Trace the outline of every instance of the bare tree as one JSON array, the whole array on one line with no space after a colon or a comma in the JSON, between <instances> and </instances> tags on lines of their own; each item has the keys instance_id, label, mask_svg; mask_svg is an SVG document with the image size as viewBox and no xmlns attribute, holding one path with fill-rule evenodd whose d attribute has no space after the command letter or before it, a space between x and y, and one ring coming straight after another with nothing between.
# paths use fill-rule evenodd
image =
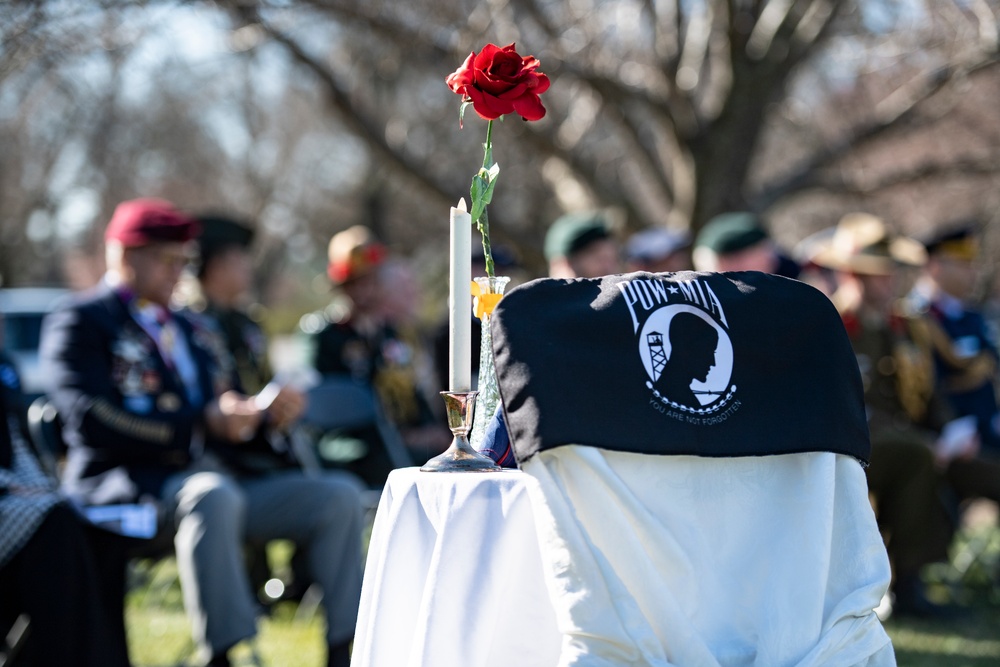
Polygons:
<instances>
[{"instance_id":1,"label":"bare tree","mask_svg":"<svg viewBox=\"0 0 1000 667\"><path fill-rule=\"evenodd\" d=\"M336 230L363 221L402 252L444 247L446 207L464 195L479 160L485 125L470 115L459 130L458 100L443 84L444 77L485 42L510 43L539 57L554 86L542 97L549 114L536 124L508 120L496 129L495 150L502 172L491 216L495 239L517 248L530 269L542 270L541 242L549 222L568 208L605 207L617 211L627 230L660 224L695 230L717 212L745 207L769 216L780 236L791 242L856 208L872 210L917 233L960 211L986 218L996 206L1000 137L993 119L997 101L997 0L848 1L820 0L460 0L450 4L429 0L233 0L135 3L105 0L91 3L18 3L0 8L0 134L10 150L0 156L3 232L34 252L7 251L0 261L32 256L66 236L67 194L85 190L92 199L90 221L78 230L95 246L102 222L121 198L155 193L192 209L227 209L256 221L264 233L262 284L282 272L306 283L322 264L324 243ZM3 264L6 275L36 275Z\"/></svg>"},{"instance_id":2,"label":"bare tree","mask_svg":"<svg viewBox=\"0 0 1000 667\"><path fill-rule=\"evenodd\" d=\"M241 24L256 27L287 50L324 88L331 108L391 172L383 198L421 201L439 210L456 196L455 182L466 183L455 156L474 166L477 152L448 120L449 94L439 80L469 52L487 41L516 41L539 56L556 85L544 96L550 114L541 123L503 128L503 174L494 217L530 256L550 220L565 208L599 205L623 210L629 227L668 224L695 229L720 211L747 208L776 215L809 193L872 194L900 182L956 172L971 176L996 174L996 161L987 155L974 159L954 151L932 164L919 164L855 185L844 182L845 167L895 135L904 143L930 123L924 112L944 99L959 100L963 86L982 86L998 60L996 7L981 0L960 11L951 2L910 3L909 18L896 2L855 3L811 0L667 2L613 0L597 3L531 0L497 3L364 2L315 0L297 4L310 9L301 15L265 2L226 2ZM341 29L325 45L311 38L318 21L330 21ZM789 107L811 94L809 114L788 127ZM421 152L420 137L429 137L444 150ZM856 49L856 63L835 63L846 48ZM833 75L852 82L847 92L833 90ZM381 208L391 218L397 207L390 203ZM791 132L799 145L782 140Z\"/></svg>"}]
</instances>

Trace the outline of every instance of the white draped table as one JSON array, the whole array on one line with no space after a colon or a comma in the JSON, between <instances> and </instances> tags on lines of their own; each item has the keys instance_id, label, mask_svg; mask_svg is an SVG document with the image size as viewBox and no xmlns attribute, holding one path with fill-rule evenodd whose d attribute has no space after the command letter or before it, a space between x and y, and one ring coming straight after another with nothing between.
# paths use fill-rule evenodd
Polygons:
<instances>
[{"instance_id":1,"label":"white draped table","mask_svg":"<svg viewBox=\"0 0 1000 667\"><path fill-rule=\"evenodd\" d=\"M517 471L490 473L426 473L412 467L393 471L387 480L377 512L368 553L352 663L352 667L551 667L558 662L560 642L553 609L545 589L540 553L524 474Z\"/></svg>"}]
</instances>

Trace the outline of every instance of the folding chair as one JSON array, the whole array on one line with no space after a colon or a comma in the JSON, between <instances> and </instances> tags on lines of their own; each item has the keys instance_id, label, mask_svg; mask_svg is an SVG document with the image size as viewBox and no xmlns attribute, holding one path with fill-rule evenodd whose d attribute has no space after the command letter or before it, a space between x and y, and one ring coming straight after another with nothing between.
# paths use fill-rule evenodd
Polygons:
<instances>
[{"instance_id":1,"label":"folding chair","mask_svg":"<svg viewBox=\"0 0 1000 667\"><path fill-rule=\"evenodd\" d=\"M863 464L869 450L861 386L856 363L838 315L823 294L801 283L758 273L719 274L632 274L579 281L537 280L507 294L493 315L492 333L505 418L518 461L527 475L549 596L555 609L562 643L559 667L780 666L895 665L891 643L874 612L890 582L889 564L868 498Z\"/></svg>"},{"instance_id":2,"label":"folding chair","mask_svg":"<svg viewBox=\"0 0 1000 667\"><path fill-rule=\"evenodd\" d=\"M383 447L385 458L392 468L413 466L414 462L405 445L399 432L386 415L373 389L368 385L347 376L328 375L307 392L307 408L300 421L305 432L322 445L325 438L336 437L363 429L371 429L377 436L378 446ZM382 490L375 487L366 497L366 506L374 507ZM332 463L327 459L319 463ZM321 459L325 459L321 451Z\"/></svg>"},{"instance_id":3,"label":"folding chair","mask_svg":"<svg viewBox=\"0 0 1000 667\"><path fill-rule=\"evenodd\" d=\"M35 399L30 405L27 412L27 424L31 441L36 455L46 472L54 478L58 480L60 464L66 453L66 447L61 434L61 426L55 406L50 402L46 396L42 396Z\"/></svg>"}]
</instances>

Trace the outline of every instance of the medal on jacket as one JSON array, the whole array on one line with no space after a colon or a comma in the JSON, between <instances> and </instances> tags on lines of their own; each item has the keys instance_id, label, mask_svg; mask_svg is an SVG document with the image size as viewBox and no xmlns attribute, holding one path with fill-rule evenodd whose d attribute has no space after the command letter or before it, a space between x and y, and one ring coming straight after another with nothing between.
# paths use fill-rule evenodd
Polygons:
<instances>
[{"instance_id":1,"label":"medal on jacket","mask_svg":"<svg viewBox=\"0 0 1000 667\"><path fill-rule=\"evenodd\" d=\"M183 403L177 394L170 392L166 392L157 397L156 403L157 408L160 412L169 413L178 411Z\"/></svg>"}]
</instances>

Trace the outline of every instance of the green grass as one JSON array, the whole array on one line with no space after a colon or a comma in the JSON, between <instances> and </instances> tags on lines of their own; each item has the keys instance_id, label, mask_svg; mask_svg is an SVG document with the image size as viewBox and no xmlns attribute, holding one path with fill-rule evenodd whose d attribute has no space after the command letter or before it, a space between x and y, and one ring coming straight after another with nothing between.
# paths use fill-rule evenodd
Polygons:
<instances>
[{"instance_id":1,"label":"green grass","mask_svg":"<svg viewBox=\"0 0 1000 667\"><path fill-rule=\"evenodd\" d=\"M1000 665L1000 580L1000 531L997 527L995 510L982 515L978 522L961 530L955 539L950 563L930 568L925 577L929 583L929 593L936 602L954 604L960 612L953 620L926 620L890 617L885 626L893 640L899 667L927 667L936 666L961 667L995 667Z\"/></svg>"},{"instance_id":2,"label":"green grass","mask_svg":"<svg viewBox=\"0 0 1000 667\"><path fill-rule=\"evenodd\" d=\"M890 617L885 626L893 641L899 667L1000 667L1000 589L990 575L1000 563L1000 530L991 522L959 533L951 563L929 571L931 591L939 601L953 602L962 609L962 616L943 622ZM174 667L191 664L193 649L172 559L154 563L139 563L134 571L132 590L127 601L126 614L131 657L135 667ZM250 650L255 650L267 667L322 667L325 659L322 611L307 618L297 618L294 603L279 603L262 621L259 635L252 646L237 646L237 664L248 664ZM273 569L280 572L287 562L288 545L278 542L268 550Z\"/></svg>"},{"instance_id":3,"label":"green grass","mask_svg":"<svg viewBox=\"0 0 1000 667\"><path fill-rule=\"evenodd\" d=\"M259 635L253 644L241 644L235 650L236 664L248 661L251 650L256 650L265 665L279 667L320 667L325 664L325 653L322 618L317 616L305 621L294 620L294 607L287 603L281 603L271 616L262 620ZM182 609L135 607L128 610L126 617L129 634L130 654L135 667L173 667L180 664L193 664L193 647L190 637L190 627Z\"/></svg>"},{"instance_id":4,"label":"green grass","mask_svg":"<svg viewBox=\"0 0 1000 667\"><path fill-rule=\"evenodd\" d=\"M140 561L133 566L131 591L126 602L126 621L131 659L135 667L175 667L195 664L191 629L185 614L173 559L168 558L160 561ZM298 606L287 601L272 606L259 625L259 634L255 641L238 645L231 656L235 658L234 665L249 664L251 651L256 651L266 666L273 667L322 667L325 663L324 621L321 612L297 615ZM280 573L286 568L291 546L283 542L269 544L268 555L274 572Z\"/></svg>"}]
</instances>

